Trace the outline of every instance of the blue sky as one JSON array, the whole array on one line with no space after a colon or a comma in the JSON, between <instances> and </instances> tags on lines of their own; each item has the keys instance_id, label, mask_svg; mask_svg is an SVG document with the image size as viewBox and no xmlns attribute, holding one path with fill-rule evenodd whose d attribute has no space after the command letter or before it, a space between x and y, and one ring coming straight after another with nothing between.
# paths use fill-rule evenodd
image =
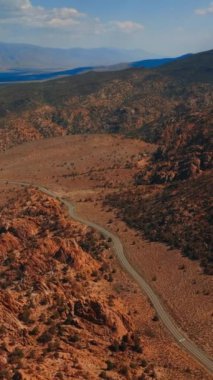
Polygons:
<instances>
[{"instance_id":1,"label":"blue sky","mask_svg":"<svg viewBox=\"0 0 213 380\"><path fill-rule=\"evenodd\" d=\"M105 46L138 49L143 49L161 55L174 55L205 50L212 48L213 27L213 2L206 0L0 0L0 41L7 42L22 42L54 47L101 47Z\"/></svg>"}]
</instances>

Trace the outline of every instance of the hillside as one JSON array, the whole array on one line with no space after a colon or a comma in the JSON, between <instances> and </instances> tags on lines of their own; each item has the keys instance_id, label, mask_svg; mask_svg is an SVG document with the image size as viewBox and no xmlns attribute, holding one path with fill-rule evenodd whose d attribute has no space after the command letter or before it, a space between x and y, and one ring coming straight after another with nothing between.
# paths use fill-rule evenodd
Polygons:
<instances>
[{"instance_id":1,"label":"hillside","mask_svg":"<svg viewBox=\"0 0 213 380\"><path fill-rule=\"evenodd\" d=\"M72 221L69 221L59 203L34 190L19 190L11 200L9 208L7 203L1 207L0 242L1 273L0 290L0 314L1 318L0 329L1 344L0 349L0 379L62 379L69 378L87 379L108 378L105 371L110 371L110 378L116 379L133 377L151 379L156 378L154 366L147 363L143 353L142 338L134 329L134 322L118 295L114 293L112 286L114 275L107 242L92 230ZM133 356L135 364L133 369L130 365Z\"/></svg>"},{"instance_id":2,"label":"hillside","mask_svg":"<svg viewBox=\"0 0 213 380\"><path fill-rule=\"evenodd\" d=\"M156 194L150 204L145 207L140 200L140 194L144 186L148 186L150 192L153 185L164 186L166 197L171 193L167 186L172 183L177 187L177 192L173 198L174 204L167 203L168 207L174 210L171 226L175 228L179 239L179 246L185 253L186 237L182 229L177 226L181 223L186 224L188 220L186 216L181 214L181 190L182 182L188 190L193 183L194 204L198 204L190 220L190 248L188 252L193 248L194 254L188 253L190 257L195 256L201 261L206 272L211 273L211 259L208 233L205 250L199 255L200 239L196 237L202 233L196 220L202 220L202 225L206 225L207 211L205 204L209 204L209 191L202 193L202 202L199 193L199 188L205 185L203 178L207 178L212 168L212 146L211 142L213 90L212 74L213 66L213 50L186 57L153 70L130 69L119 72L89 73L76 77L42 83L6 86L1 86L0 103L0 147L2 151L22 143L45 138L75 134L109 133L126 135L130 140L134 137L159 145L157 149L151 157L144 157L139 164L134 161L128 164L137 166L137 172L132 179L132 184L140 190L136 192L136 202L132 202L131 189L127 188L127 193L131 196L124 195L125 202L131 202L133 215L135 208L141 205L140 220L135 222L144 226L143 213L145 218L151 218L149 206L152 210L152 202L159 202L159 207L152 216L158 220L164 207L164 203L160 193ZM164 222L157 225L150 219L158 231L158 239L175 245L171 236L165 237ZM188 197L184 204L187 210L192 209ZM121 216L129 220L129 216L123 211ZM149 238L155 239L154 232L149 234ZM176 219L175 212L180 214L180 219ZM131 225L136 223L132 220Z\"/></svg>"},{"instance_id":3,"label":"hillside","mask_svg":"<svg viewBox=\"0 0 213 380\"><path fill-rule=\"evenodd\" d=\"M189 173L208 168L211 164L210 129L212 114L213 95L212 88L213 51L187 57L154 70L134 69L117 72L89 73L75 77L42 83L7 86L2 86L0 98L0 148L4 149L28 141L62 135L88 133L120 133L144 139L146 141L161 144L162 147L157 156L156 172L159 177L159 181L173 180L179 177L187 178L191 174L182 174L182 169ZM193 169L192 165L199 166Z\"/></svg>"},{"instance_id":4,"label":"hillside","mask_svg":"<svg viewBox=\"0 0 213 380\"><path fill-rule=\"evenodd\" d=\"M147 188L147 186L131 187L121 192L108 195L106 198L105 204L116 209L119 217L123 219L127 224L141 233L150 240L155 242L159 241L167 244L171 247L180 249L183 255L193 260L199 260L205 274L213 275L212 250L212 220L211 198L210 196L213 183L213 178L210 172L183 183L176 183L163 188L152 186Z\"/></svg>"},{"instance_id":5,"label":"hillside","mask_svg":"<svg viewBox=\"0 0 213 380\"><path fill-rule=\"evenodd\" d=\"M197 54L187 56L183 59L178 60L173 62L169 64L165 67L161 66L160 71L179 79L185 81L198 83L196 82L208 82L212 83L213 79L212 75L213 71L213 49L203 53L202 52Z\"/></svg>"}]
</instances>

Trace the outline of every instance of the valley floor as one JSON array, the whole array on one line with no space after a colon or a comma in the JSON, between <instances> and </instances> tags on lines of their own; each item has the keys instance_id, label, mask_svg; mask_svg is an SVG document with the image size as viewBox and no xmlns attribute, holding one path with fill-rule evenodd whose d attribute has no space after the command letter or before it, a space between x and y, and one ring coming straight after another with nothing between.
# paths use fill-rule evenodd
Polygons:
<instances>
[{"instance_id":1,"label":"valley floor","mask_svg":"<svg viewBox=\"0 0 213 380\"><path fill-rule=\"evenodd\" d=\"M106 195L113 191L119 191L132 182L132 178L137 169L137 163L145 160L153 150L153 146L137 140L131 140L117 137L97 135L95 136L74 136L53 139L30 143L12 149L0 155L0 178L17 181L23 180L30 181L35 184L44 184L61 195L67 197L76 204L80 214L105 226L117 234L123 242L126 254L132 265L138 269L160 296L168 310L183 329L193 340L208 353L212 354L211 343L213 339L210 332L212 314L211 307L211 297L213 289L211 277L203 274L197 262L193 262L181 255L179 251L173 251L163 244L150 243L141 238L135 231L130 229L118 218L113 210L102 205ZM114 260L117 272L117 279L113 286L133 312L135 321L145 340L146 354L149 360L158 364L159 379L209 379L208 375L200 369L199 365L195 364L188 355L182 351L169 335L159 321L153 321L155 313L147 300L134 283L119 267L118 263ZM7 199L9 189L13 192L13 185L1 185L2 190L0 198L0 204Z\"/></svg>"}]
</instances>

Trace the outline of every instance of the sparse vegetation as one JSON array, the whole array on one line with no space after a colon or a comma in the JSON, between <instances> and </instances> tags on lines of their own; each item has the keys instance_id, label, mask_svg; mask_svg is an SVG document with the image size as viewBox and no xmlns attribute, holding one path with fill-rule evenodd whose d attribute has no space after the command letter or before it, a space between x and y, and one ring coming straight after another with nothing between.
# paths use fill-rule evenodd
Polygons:
<instances>
[{"instance_id":1,"label":"sparse vegetation","mask_svg":"<svg viewBox=\"0 0 213 380\"><path fill-rule=\"evenodd\" d=\"M100 367L100 377L111 380L111 373L120 371L119 360L125 362L135 349L135 339L131 338L132 326L129 325L130 334L123 336L119 339L115 339L120 329L124 329L125 321L131 319L123 312L121 299L109 284L117 274L107 250L108 242L91 229L82 228L64 217L64 211L62 205L35 190L29 189L22 189L19 193L15 191L15 198L6 204L6 208L1 210L3 219L15 224L18 219L17 226L10 233L10 237L14 233L17 238L10 241L18 242L19 250L15 249L11 250L10 245L5 245L5 236L0 235L0 243L3 248L0 253L4 258L8 258L8 252L14 252L6 266L4 260L0 260L0 270L3 280L7 279L10 287L10 292L1 294L0 311L4 311L7 316L7 321L1 320L0 333L2 342L0 346L1 355L0 359L6 366L5 371L0 370L0 380L22 380L22 373L26 373L33 377L35 373L42 377L44 372L48 378L64 379L71 374L77 377L82 376L89 379L91 372L84 369L85 352L88 356L88 362L93 367L98 355L103 358L104 367ZM17 280L17 269L21 271L24 275L21 280ZM87 246L87 251L83 251L79 244L83 241ZM71 266L66 262L69 256L73 257L73 262ZM99 298L97 291L97 286L104 290ZM19 329L14 328L14 321L21 325ZM128 370L131 375L135 369L131 365ZM73 365L66 367L67 357ZM11 349L7 342L17 345ZM93 338L96 330L97 339Z\"/></svg>"},{"instance_id":2,"label":"sparse vegetation","mask_svg":"<svg viewBox=\"0 0 213 380\"><path fill-rule=\"evenodd\" d=\"M130 189L118 194L117 193L107 196L106 200L106 204L118 209L119 215L127 222L129 226L135 228L152 241L161 241L169 245L174 248L180 248L184 256L188 257L192 260L199 260L205 274L212 274L212 252L213 250L211 237L212 233L212 227L208 215L211 215L211 201L209 195L211 192L211 184L210 175L207 173L202 175L198 178L189 180L184 183L169 186L165 188L160 188L157 192L155 186L150 187L150 193L148 194L147 186L143 186L139 189ZM151 281L158 280L154 274ZM181 265L180 270L185 270L185 266Z\"/></svg>"}]
</instances>

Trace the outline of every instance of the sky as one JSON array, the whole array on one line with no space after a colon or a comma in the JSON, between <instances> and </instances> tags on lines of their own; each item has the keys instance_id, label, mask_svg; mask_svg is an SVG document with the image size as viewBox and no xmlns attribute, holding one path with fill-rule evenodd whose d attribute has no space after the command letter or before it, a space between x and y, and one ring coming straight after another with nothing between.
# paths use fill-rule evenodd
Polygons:
<instances>
[{"instance_id":1,"label":"sky","mask_svg":"<svg viewBox=\"0 0 213 380\"><path fill-rule=\"evenodd\" d=\"M43 46L67 48L78 47L90 48L99 47L110 47L132 49L142 49L161 56L170 56L192 52L208 50L212 48L213 32L213 2L206 0L0 0L0 42L27 43Z\"/></svg>"}]
</instances>

